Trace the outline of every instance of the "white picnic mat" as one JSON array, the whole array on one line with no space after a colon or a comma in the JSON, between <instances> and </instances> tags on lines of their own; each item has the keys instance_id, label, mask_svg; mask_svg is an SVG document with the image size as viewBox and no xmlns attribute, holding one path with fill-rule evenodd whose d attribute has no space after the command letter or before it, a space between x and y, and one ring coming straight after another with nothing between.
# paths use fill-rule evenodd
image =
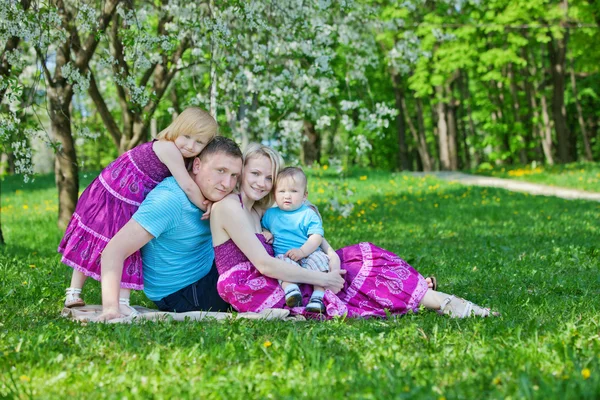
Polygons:
<instances>
[{"instance_id":1,"label":"white picnic mat","mask_svg":"<svg viewBox=\"0 0 600 400\"><path fill-rule=\"evenodd\" d=\"M241 318L259 320L274 320L297 321L305 321L304 317L300 315L290 315L290 310L280 309L265 309L259 313L249 312L242 313L210 312L199 311L180 313L164 312L139 306L132 306L139 314L133 318L131 316L108 321L108 323L131 323L136 321L149 320L156 321L165 320L184 321L188 320L193 321L202 321L207 319L224 320L235 318ZM82 307L64 308L61 313L62 316L75 320L85 322L93 322L102 312L102 305L87 305Z\"/></svg>"}]
</instances>

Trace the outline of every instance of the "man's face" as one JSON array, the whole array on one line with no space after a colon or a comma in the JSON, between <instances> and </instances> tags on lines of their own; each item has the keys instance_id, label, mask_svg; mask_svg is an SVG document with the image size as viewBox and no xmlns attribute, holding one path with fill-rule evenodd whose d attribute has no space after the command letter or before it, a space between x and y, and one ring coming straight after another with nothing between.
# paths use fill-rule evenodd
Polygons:
<instances>
[{"instance_id":1,"label":"man's face","mask_svg":"<svg viewBox=\"0 0 600 400\"><path fill-rule=\"evenodd\" d=\"M219 201L232 192L236 185L242 169L242 159L230 156L223 153L216 153L208 156L202 161L198 158L194 159L193 168L194 180L199 187L205 198L214 202Z\"/></svg>"}]
</instances>

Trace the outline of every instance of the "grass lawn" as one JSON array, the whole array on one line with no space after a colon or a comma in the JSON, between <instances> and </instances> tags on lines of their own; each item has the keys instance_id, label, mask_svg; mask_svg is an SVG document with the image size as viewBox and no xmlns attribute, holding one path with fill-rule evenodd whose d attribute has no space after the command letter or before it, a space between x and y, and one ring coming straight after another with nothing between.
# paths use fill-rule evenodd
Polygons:
<instances>
[{"instance_id":1,"label":"grass lawn","mask_svg":"<svg viewBox=\"0 0 600 400\"><path fill-rule=\"evenodd\" d=\"M481 175L512 179L560 187L570 188L594 192L600 192L600 163L579 162L575 163L551 166L545 165L532 165L509 167L496 167L480 168L471 172Z\"/></svg>"},{"instance_id":2,"label":"grass lawn","mask_svg":"<svg viewBox=\"0 0 600 400\"><path fill-rule=\"evenodd\" d=\"M41 177L26 186L15 176L1 182L1 223L7 244L0 252L0 398L117 398L193 398L220 399L247 398L386 399L391 398L422 399L539 398L596 399L600 397L600 203L539 197L496 189L462 186L425 177L356 170L342 181L330 170L311 170L309 198L321 207L327 238L337 247L368 240L399 254L424 274L436 274L441 289L503 312L501 318L456 320L427 312L384 320L335 320L324 322L211 321L199 323L151 322L129 325L77 324L59 316L71 269L61 264L55 250L62 234L56 227L57 201L52 176ZM354 206L347 219L329 207L331 194ZM87 303L100 303L99 283L90 280L85 292ZM142 292L132 296L133 303L150 306ZM579 174L568 178L577 182Z\"/></svg>"}]
</instances>

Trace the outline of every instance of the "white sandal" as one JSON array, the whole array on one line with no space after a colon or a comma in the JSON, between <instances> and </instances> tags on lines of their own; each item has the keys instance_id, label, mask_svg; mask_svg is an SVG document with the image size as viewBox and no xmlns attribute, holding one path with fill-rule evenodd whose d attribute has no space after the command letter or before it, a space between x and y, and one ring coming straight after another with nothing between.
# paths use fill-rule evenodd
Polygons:
<instances>
[{"instance_id":1,"label":"white sandal","mask_svg":"<svg viewBox=\"0 0 600 400\"><path fill-rule=\"evenodd\" d=\"M119 303L120 305L124 305L130 309L132 311L125 317L129 317L134 318L140 315L140 314L136 309L131 306L130 305L130 299L128 298L119 298Z\"/></svg>"},{"instance_id":2,"label":"white sandal","mask_svg":"<svg viewBox=\"0 0 600 400\"><path fill-rule=\"evenodd\" d=\"M493 316L498 316L498 313L492 313L490 309L481 307L469 301L457 297L452 295L443 300L439 310L437 312L442 315L448 315L452 318L466 318L474 316L484 317Z\"/></svg>"},{"instance_id":3,"label":"white sandal","mask_svg":"<svg viewBox=\"0 0 600 400\"><path fill-rule=\"evenodd\" d=\"M64 304L65 308L80 307L85 306L86 304L81 296L82 289L70 287L66 289L66 298Z\"/></svg>"}]
</instances>

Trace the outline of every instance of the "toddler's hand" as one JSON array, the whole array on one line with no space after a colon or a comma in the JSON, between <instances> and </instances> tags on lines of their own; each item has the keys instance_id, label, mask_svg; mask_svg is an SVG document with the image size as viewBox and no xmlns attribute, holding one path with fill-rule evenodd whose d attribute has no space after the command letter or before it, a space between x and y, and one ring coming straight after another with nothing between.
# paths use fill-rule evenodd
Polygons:
<instances>
[{"instance_id":1,"label":"toddler's hand","mask_svg":"<svg viewBox=\"0 0 600 400\"><path fill-rule=\"evenodd\" d=\"M297 262L304 258L305 256L302 250L300 249L291 249L286 252L285 256Z\"/></svg>"},{"instance_id":2,"label":"toddler's hand","mask_svg":"<svg viewBox=\"0 0 600 400\"><path fill-rule=\"evenodd\" d=\"M263 232L262 233L265 239L266 243L272 243L273 241L273 236L271 232L267 230L263 230Z\"/></svg>"},{"instance_id":3,"label":"toddler's hand","mask_svg":"<svg viewBox=\"0 0 600 400\"><path fill-rule=\"evenodd\" d=\"M202 203L206 206L206 210L203 214L201 218L201 220L205 220L209 219L212 208L213 202L209 200L206 200Z\"/></svg>"}]
</instances>

